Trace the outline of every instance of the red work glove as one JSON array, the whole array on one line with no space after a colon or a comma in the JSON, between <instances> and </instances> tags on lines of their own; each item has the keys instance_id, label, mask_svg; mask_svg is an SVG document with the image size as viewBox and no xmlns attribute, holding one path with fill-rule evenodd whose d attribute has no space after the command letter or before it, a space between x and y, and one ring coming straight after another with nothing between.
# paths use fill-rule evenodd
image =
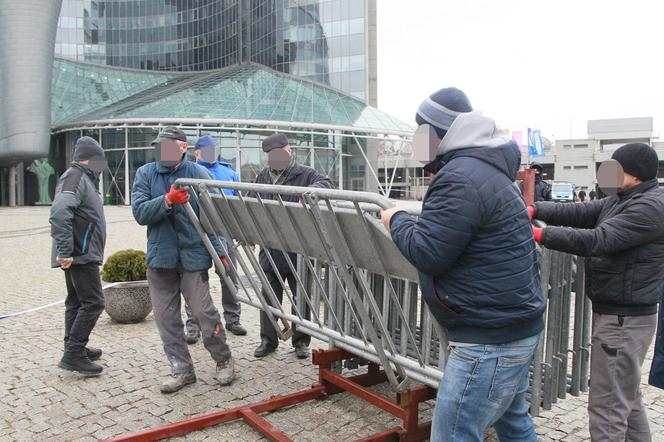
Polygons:
<instances>
[{"instance_id":1,"label":"red work glove","mask_svg":"<svg viewBox=\"0 0 664 442\"><path fill-rule=\"evenodd\" d=\"M529 215L530 220L532 221L534 217L535 213L535 207L533 206L527 206L527 210Z\"/></svg>"},{"instance_id":2,"label":"red work glove","mask_svg":"<svg viewBox=\"0 0 664 442\"><path fill-rule=\"evenodd\" d=\"M532 226L533 233L535 241L539 244L541 244L543 233L543 228Z\"/></svg>"},{"instance_id":3,"label":"red work glove","mask_svg":"<svg viewBox=\"0 0 664 442\"><path fill-rule=\"evenodd\" d=\"M189 196L187 188L177 189L173 186L175 185L171 185L170 191L166 195L167 202L171 205L179 205L184 204L189 201Z\"/></svg>"},{"instance_id":4,"label":"red work glove","mask_svg":"<svg viewBox=\"0 0 664 442\"><path fill-rule=\"evenodd\" d=\"M230 272L231 270L230 264L228 259L226 255L224 255L219 257L226 270L226 272Z\"/></svg>"}]
</instances>

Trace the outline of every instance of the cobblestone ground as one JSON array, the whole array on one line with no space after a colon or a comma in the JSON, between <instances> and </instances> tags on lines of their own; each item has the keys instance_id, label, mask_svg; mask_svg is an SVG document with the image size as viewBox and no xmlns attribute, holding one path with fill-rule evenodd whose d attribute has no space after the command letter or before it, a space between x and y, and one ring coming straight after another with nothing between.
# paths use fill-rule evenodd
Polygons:
<instances>
[{"instance_id":1,"label":"cobblestone ground","mask_svg":"<svg viewBox=\"0 0 664 442\"><path fill-rule=\"evenodd\" d=\"M181 419L228 408L307 388L316 381L316 371L309 361L297 361L289 343L281 345L275 354L261 360L253 358L253 351L259 342L258 313L250 307L244 307L242 318L249 331L246 337L229 336L229 340L236 360L237 379L230 387L220 387L213 382L214 365L200 342L190 348L197 370L198 382L173 395L160 395L158 387L169 371L151 315L142 324L124 325L113 323L104 312L91 338L91 345L103 348L105 372L101 377L85 379L56 367L62 348L64 306L57 305L38 312L0 321L0 441L21 440L96 440L152 427ZM50 242L46 208L1 208L0 213L0 280L0 314L37 307L64 299L64 277L60 270L49 268ZM376 408L347 394L339 394L322 401L314 401L269 415L268 420L295 440L329 441L357 439L394 426L398 422ZM540 440L580 441L588 439L586 407L587 395L562 401L535 419ZM145 229L135 223L128 208L111 207L107 209L108 229L107 255L121 249L145 247ZM261 436L243 423L232 423L187 435L186 440L261 440ZM654 440L664 441L664 392L648 386L643 386ZM421 406L423 417L430 417L433 403L426 403ZM220 305L219 284L213 286L213 298ZM325 347L321 341L313 341L312 347ZM387 386L378 386L377 390L389 394ZM496 440L494 435L487 433L487 440Z\"/></svg>"}]
</instances>

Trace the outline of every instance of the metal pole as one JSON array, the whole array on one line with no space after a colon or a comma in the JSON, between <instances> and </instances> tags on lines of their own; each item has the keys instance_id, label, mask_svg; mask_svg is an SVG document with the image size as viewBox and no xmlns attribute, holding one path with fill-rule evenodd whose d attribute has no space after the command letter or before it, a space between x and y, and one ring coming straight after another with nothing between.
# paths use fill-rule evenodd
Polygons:
<instances>
[{"instance_id":1,"label":"metal pole","mask_svg":"<svg viewBox=\"0 0 664 442\"><path fill-rule=\"evenodd\" d=\"M125 168L124 190L125 194L125 205L131 205L130 198L130 178L129 155L129 140L128 127L125 127L125 154L124 152L125 165L124 170Z\"/></svg>"}]
</instances>

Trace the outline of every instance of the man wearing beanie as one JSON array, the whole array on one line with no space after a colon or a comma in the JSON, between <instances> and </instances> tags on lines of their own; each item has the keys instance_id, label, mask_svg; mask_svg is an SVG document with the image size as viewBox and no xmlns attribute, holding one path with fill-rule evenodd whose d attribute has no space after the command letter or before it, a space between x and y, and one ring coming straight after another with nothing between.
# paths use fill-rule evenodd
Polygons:
<instances>
[{"instance_id":1,"label":"man wearing beanie","mask_svg":"<svg viewBox=\"0 0 664 442\"><path fill-rule=\"evenodd\" d=\"M291 186L325 188L334 188L331 180L310 167L299 164L296 160L286 135L282 133L275 133L265 138L262 143L262 150L268 154L268 165L257 175L255 183ZM261 267L265 273L269 284L280 302L282 301L285 280L294 296L297 290L296 280L287 259L281 251L261 249L259 255L259 260ZM258 359L275 351L278 345L277 333L265 313L261 312L260 318L261 342L254 354ZM302 359L309 356L309 350L310 336L299 331L293 326L292 344L297 357ZM288 257L294 268L297 268L297 255L289 252ZM282 201L297 202L298 196L281 195ZM267 193L261 193L261 199L276 199L275 194ZM299 306L304 312L304 318L310 319L309 309L305 306ZM269 253L275 266L273 267L267 255ZM270 299L263 288L264 299ZM293 306L294 313L297 306ZM283 219L285 223L290 221Z\"/></svg>"},{"instance_id":2,"label":"man wearing beanie","mask_svg":"<svg viewBox=\"0 0 664 442\"><path fill-rule=\"evenodd\" d=\"M58 366L63 369L80 373L86 376L95 376L101 374L103 367L93 362L102 356L101 350L87 346L90 334L104 308L104 303L99 268L102 263L106 236L106 224L101 196L98 191L99 181L99 174L105 166L104 151L94 139L86 136L76 141L72 166L59 178L50 212L51 235L53 240L52 251L52 267L64 269L67 292L65 303L65 333L64 337L65 351Z\"/></svg>"},{"instance_id":3,"label":"man wearing beanie","mask_svg":"<svg viewBox=\"0 0 664 442\"><path fill-rule=\"evenodd\" d=\"M192 358L186 343L181 314L181 302L182 296L191 308L192 315L202 332L204 346L216 364L215 380L222 385L229 385L234 379L234 363L219 313L212 300L209 287L209 270L212 265L211 257L190 220L184 205L189 202L193 211L199 216L199 208L196 199L189 200L189 188L175 188L174 183L179 178L210 179L210 173L206 169L188 160L186 155L188 148L186 135L180 128L166 127L152 143L155 147L156 161L143 165L137 170L131 194L132 212L138 224L147 226L147 277L155 321L171 371L171 377L161 384L160 391L165 394L173 393L197 381ZM217 254L225 261L225 255L218 241L212 240Z\"/></svg>"},{"instance_id":4,"label":"man wearing beanie","mask_svg":"<svg viewBox=\"0 0 664 442\"><path fill-rule=\"evenodd\" d=\"M537 441L525 396L528 386L528 372L543 324L544 300L540 286L536 251L526 207L514 181L521 161L519 146L505 137L492 120L474 111L464 93L456 88L447 88L434 93L420 105L415 118L419 126L430 125L429 149L436 156L425 167L432 177L419 219L415 220L398 207L381 212L383 223L403 255L418 269L422 295L436 320L447 329L451 351L438 392L431 433L431 441L482 441L485 429L493 426L501 440Z\"/></svg>"},{"instance_id":5,"label":"man wearing beanie","mask_svg":"<svg viewBox=\"0 0 664 442\"><path fill-rule=\"evenodd\" d=\"M646 412L642 402L640 386L641 368L655 332L657 317L657 310L664 273L664 194L657 183L658 158L656 152L648 145L641 143L626 144L615 151L612 157L622 167L623 175L616 164L612 164L618 171L613 173L610 189L599 175L600 186L605 193L612 196L582 204L572 204L541 202L529 209L535 218L549 224L544 228L533 227L535 239L548 248L586 257L587 292L593 306L593 326L589 402L588 406L591 438L598 441L611 440L651 441Z\"/></svg>"},{"instance_id":6,"label":"man wearing beanie","mask_svg":"<svg viewBox=\"0 0 664 442\"><path fill-rule=\"evenodd\" d=\"M214 180L225 181L240 182L239 177L230 164L216 160L218 154L216 143L210 135L203 135L195 144L194 152L197 164L206 168ZM240 322L241 305L222 279L221 284L223 313L225 322L225 329L236 335L245 336L247 332ZM200 335L200 329L193 317L189 305L185 303L185 311L187 316L186 325L187 333L186 338L187 344L192 344L196 343ZM228 195L234 195L238 192L228 189L224 189L223 192ZM230 276L232 281L236 283L237 275L231 272ZM233 262L235 258L230 258Z\"/></svg>"}]
</instances>

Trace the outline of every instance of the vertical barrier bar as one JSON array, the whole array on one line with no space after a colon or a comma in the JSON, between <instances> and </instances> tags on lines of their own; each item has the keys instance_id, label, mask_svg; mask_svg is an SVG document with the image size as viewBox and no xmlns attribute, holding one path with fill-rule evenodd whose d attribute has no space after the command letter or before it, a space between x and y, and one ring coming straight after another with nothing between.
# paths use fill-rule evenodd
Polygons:
<instances>
[{"instance_id":1,"label":"vertical barrier bar","mask_svg":"<svg viewBox=\"0 0 664 442\"><path fill-rule=\"evenodd\" d=\"M558 355L560 358L560 369L558 375L558 398L563 399L566 397L568 382L568 365L569 343L569 334L571 299L572 256L565 253L563 256L563 277L561 281L562 287L561 311L560 324L560 338L558 350Z\"/></svg>"},{"instance_id":2,"label":"vertical barrier bar","mask_svg":"<svg viewBox=\"0 0 664 442\"><path fill-rule=\"evenodd\" d=\"M582 351L583 343L583 330L585 314L584 315L585 301L585 268L583 258L577 256L575 287L575 300L574 323L574 334L572 368L572 380L570 394L574 396L579 396L581 389L581 381L582 365L581 361L583 357Z\"/></svg>"},{"instance_id":3,"label":"vertical barrier bar","mask_svg":"<svg viewBox=\"0 0 664 442\"><path fill-rule=\"evenodd\" d=\"M542 398L542 381L544 364L545 331L540 332L540 338L534 354L532 379L531 388L531 404L530 411L533 416L539 416ZM543 299L546 301L548 297L548 289L551 271L551 250L544 248L538 248L540 275L540 281Z\"/></svg>"}]
</instances>

